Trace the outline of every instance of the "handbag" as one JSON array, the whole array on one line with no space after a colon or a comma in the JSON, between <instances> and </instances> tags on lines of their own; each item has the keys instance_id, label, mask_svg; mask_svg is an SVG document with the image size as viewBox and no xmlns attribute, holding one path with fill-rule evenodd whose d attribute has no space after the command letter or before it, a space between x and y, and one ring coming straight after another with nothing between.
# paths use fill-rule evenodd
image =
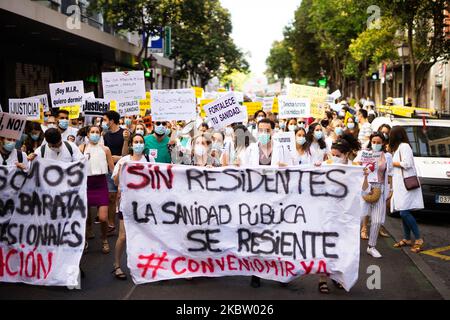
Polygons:
<instances>
[{"instance_id":1,"label":"handbag","mask_svg":"<svg viewBox=\"0 0 450 320\"><path fill-rule=\"evenodd\" d=\"M402 175L404 183L406 190L410 191L413 190L420 188L420 184L418 179L416 175L405 178L404 175L404 170L405 169L401 168ZM401 152L399 151L400 158L400 162L402 162Z\"/></svg>"},{"instance_id":2,"label":"handbag","mask_svg":"<svg viewBox=\"0 0 450 320\"><path fill-rule=\"evenodd\" d=\"M363 199L367 202L371 204L378 202L381 196L381 188L377 186L372 186L371 189L370 193L366 195L363 195Z\"/></svg>"}]
</instances>

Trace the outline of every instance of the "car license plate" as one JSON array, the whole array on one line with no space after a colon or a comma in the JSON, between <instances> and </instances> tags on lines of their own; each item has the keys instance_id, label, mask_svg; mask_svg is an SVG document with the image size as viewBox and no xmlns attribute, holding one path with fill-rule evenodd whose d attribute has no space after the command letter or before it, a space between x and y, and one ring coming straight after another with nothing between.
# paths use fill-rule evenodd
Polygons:
<instances>
[{"instance_id":1,"label":"car license plate","mask_svg":"<svg viewBox=\"0 0 450 320\"><path fill-rule=\"evenodd\" d=\"M450 204L450 196L443 196L437 195L436 198L436 203L443 204Z\"/></svg>"}]
</instances>

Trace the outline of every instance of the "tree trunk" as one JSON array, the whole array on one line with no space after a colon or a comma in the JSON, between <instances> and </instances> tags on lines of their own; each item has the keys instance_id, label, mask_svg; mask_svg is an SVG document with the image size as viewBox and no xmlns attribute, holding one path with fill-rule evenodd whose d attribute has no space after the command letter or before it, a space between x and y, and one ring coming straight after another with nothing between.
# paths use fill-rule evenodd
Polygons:
<instances>
[{"instance_id":1,"label":"tree trunk","mask_svg":"<svg viewBox=\"0 0 450 320\"><path fill-rule=\"evenodd\" d=\"M413 21L408 22L408 45L410 50L410 54L409 58L410 62L410 71L411 81L410 96L412 96L412 102L413 106L417 107L420 93L416 91L416 71L415 51L413 45ZM406 82L402 85L405 86L405 94L406 92Z\"/></svg>"}]
</instances>

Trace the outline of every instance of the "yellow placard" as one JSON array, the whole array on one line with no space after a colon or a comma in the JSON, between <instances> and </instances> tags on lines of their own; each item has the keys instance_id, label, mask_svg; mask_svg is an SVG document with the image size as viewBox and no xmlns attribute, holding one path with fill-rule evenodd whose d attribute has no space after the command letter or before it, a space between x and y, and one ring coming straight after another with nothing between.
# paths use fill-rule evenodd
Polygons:
<instances>
[{"instance_id":1,"label":"yellow placard","mask_svg":"<svg viewBox=\"0 0 450 320\"><path fill-rule=\"evenodd\" d=\"M303 98L310 99L311 105L311 116L315 118L323 118L325 115L325 110L323 106L326 102L327 96L328 96L327 89L309 86L304 85L290 84L288 88L288 98Z\"/></svg>"},{"instance_id":2,"label":"yellow placard","mask_svg":"<svg viewBox=\"0 0 450 320\"><path fill-rule=\"evenodd\" d=\"M272 107L272 113L277 113L278 115L279 111L279 106L278 97L275 97L274 100Z\"/></svg>"},{"instance_id":3,"label":"yellow placard","mask_svg":"<svg viewBox=\"0 0 450 320\"><path fill-rule=\"evenodd\" d=\"M257 111L263 110L263 102L244 102L243 105L247 107L247 113L249 117L254 115Z\"/></svg>"},{"instance_id":4,"label":"yellow placard","mask_svg":"<svg viewBox=\"0 0 450 320\"><path fill-rule=\"evenodd\" d=\"M38 124L43 124L44 122L44 108L43 104L40 104L40 119L38 120L31 121L33 122L40 123Z\"/></svg>"},{"instance_id":5,"label":"yellow placard","mask_svg":"<svg viewBox=\"0 0 450 320\"><path fill-rule=\"evenodd\" d=\"M150 100L151 99L151 95L150 92L146 92L146 100Z\"/></svg>"},{"instance_id":6,"label":"yellow placard","mask_svg":"<svg viewBox=\"0 0 450 320\"><path fill-rule=\"evenodd\" d=\"M194 88L196 98L200 98L199 99L203 98L203 92L204 94L203 88L199 87L193 87L193 90Z\"/></svg>"},{"instance_id":7,"label":"yellow placard","mask_svg":"<svg viewBox=\"0 0 450 320\"><path fill-rule=\"evenodd\" d=\"M220 88L219 87L218 92L225 92L228 91L224 88Z\"/></svg>"},{"instance_id":8,"label":"yellow placard","mask_svg":"<svg viewBox=\"0 0 450 320\"><path fill-rule=\"evenodd\" d=\"M147 110L150 110L151 108L151 101L149 100L140 100L139 103L140 116L143 117L146 115Z\"/></svg>"},{"instance_id":9,"label":"yellow placard","mask_svg":"<svg viewBox=\"0 0 450 320\"><path fill-rule=\"evenodd\" d=\"M200 116L202 117L206 117L206 112L204 110L204 106L216 100L214 99L201 99L200 102Z\"/></svg>"},{"instance_id":10,"label":"yellow placard","mask_svg":"<svg viewBox=\"0 0 450 320\"><path fill-rule=\"evenodd\" d=\"M80 105L72 105L74 106L69 106L61 107L60 110L67 110L69 113L69 120L76 119L80 118L79 117L80 111Z\"/></svg>"},{"instance_id":11,"label":"yellow placard","mask_svg":"<svg viewBox=\"0 0 450 320\"><path fill-rule=\"evenodd\" d=\"M115 100L111 100L110 103L110 110L112 111L116 111L117 113L117 101Z\"/></svg>"}]
</instances>

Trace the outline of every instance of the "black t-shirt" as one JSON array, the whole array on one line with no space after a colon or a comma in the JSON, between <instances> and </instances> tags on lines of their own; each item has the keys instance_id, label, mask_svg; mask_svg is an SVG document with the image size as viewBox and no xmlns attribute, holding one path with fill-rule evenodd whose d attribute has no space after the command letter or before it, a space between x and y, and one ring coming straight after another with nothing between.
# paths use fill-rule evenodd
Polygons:
<instances>
[{"instance_id":1,"label":"black t-shirt","mask_svg":"<svg viewBox=\"0 0 450 320\"><path fill-rule=\"evenodd\" d=\"M123 131L124 131L121 127L117 132L113 133L111 132L107 132L104 136L104 145L110 149L113 156L122 156L122 151L124 140L123 135Z\"/></svg>"}]
</instances>

